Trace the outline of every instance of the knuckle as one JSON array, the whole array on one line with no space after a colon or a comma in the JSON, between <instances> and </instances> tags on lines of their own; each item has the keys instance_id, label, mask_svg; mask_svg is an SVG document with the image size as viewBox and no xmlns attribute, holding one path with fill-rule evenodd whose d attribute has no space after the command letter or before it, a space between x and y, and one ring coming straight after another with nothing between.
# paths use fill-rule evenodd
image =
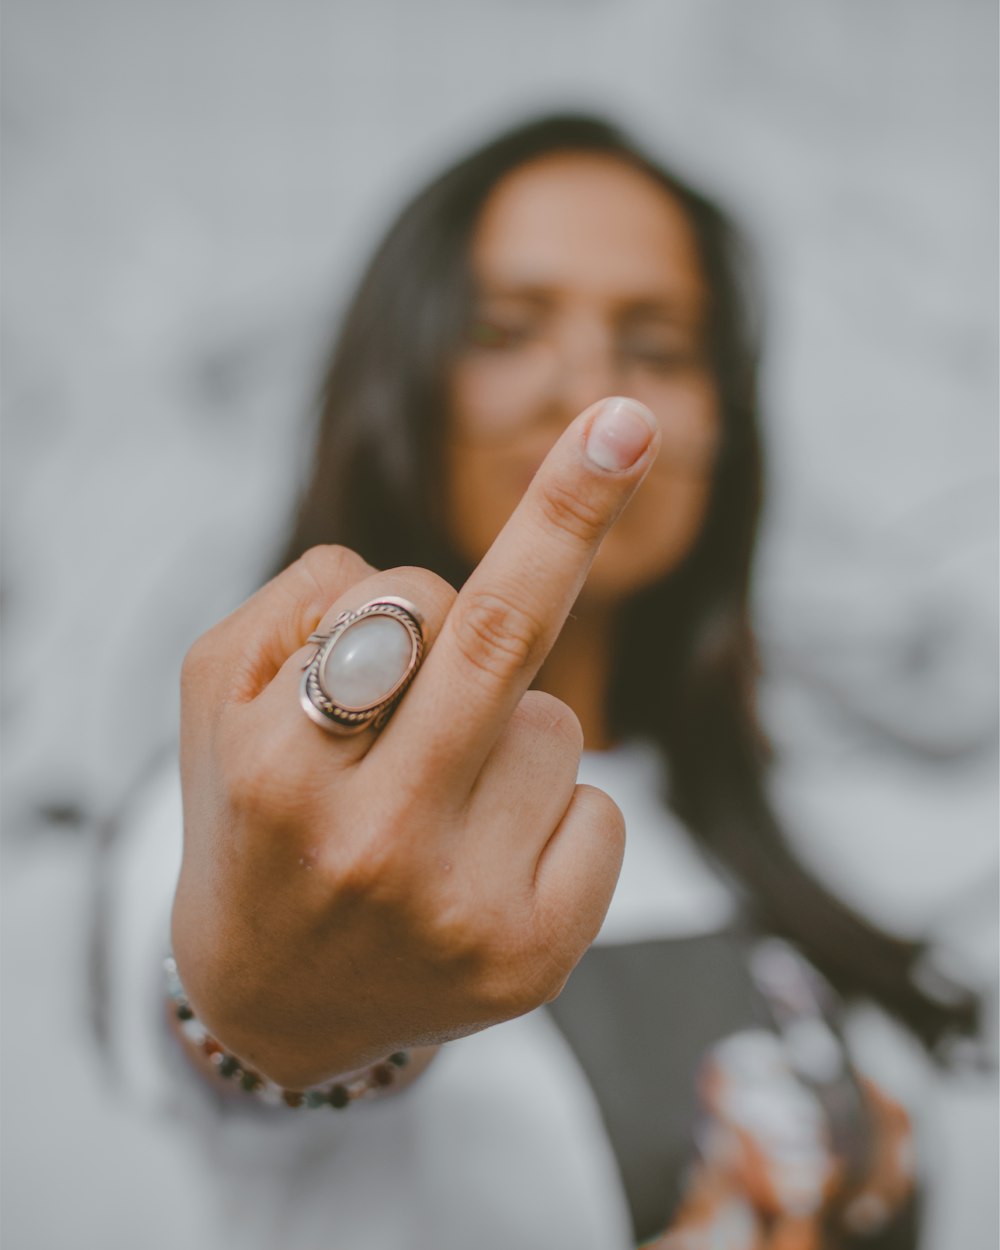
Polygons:
<instances>
[{"instance_id":1,"label":"knuckle","mask_svg":"<svg viewBox=\"0 0 1000 1250\"><path fill-rule=\"evenodd\" d=\"M337 805L352 814L344 822L335 818L338 829L336 837L326 839L322 859L322 868L332 896L344 900L362 901L382 914L388 927L414 933L427 932L429 887L421 857L414 852L414 814L408 805L367 795ZM325 823L329 825L330 808L321 795L320 810L326 813Z\"/></svg>"},{"instance_id":2,"label":"knuckle","mask_svg":"<svg viewBox=\"0 0 1000 1250\"><path fill-rule=\"evenodd\" d=\"M329 596L331 588L338 589L345 583L359 581L373 570L361 556L348 547L337 544L326 544L313 547L304 552L295 563L295 567L321 596Z\"/></svg>"},{"instance_id":3,"label":"knuckle","mask_svg":"<svg viewBox=\"0 0 1000 1250\"><path fill-rule=\"evenodd\" d=\"M431 570L417 566L400 566L386 572L386 578L395 593L401 594L412 601L426 622L435 622L445 619L457 596L455 588L441 576Z\"/></svg>"},{"instance_id":4,"label":"knuckle","mask_svg":"<svg viewBox=\"0 0 1000 1250\"><path fill-rule=\"evenodd\" d=\"M181 681L182 697L187 698L196 695L199 691L212 677L216 670L220 657L220 650L214 629L200 636L188 649L181 663Z\"/></svg>"},{"instance_id":5,"label":"knuckle","mask_svg":"<svg viewBox=\"0 0 1000 1250\"><path fill-rule=\"evenodd\" d=\"M223 723L224 732L219 741L219 776L228 807L250 826L289 828L299 825L310 810L323 785L307 769L297 748L294 730L287 722L247 725L240 715L235 721L229 717Z\"/></svg>"},{"instance_id":6,"label":"knuckle","mask_svg":"<svg viewBox=\"0 0 1000 1250\"><path fill-rule=\"evenodd\" d=\"M591 545L601 537L607 527L609 519L605 510L595 502L577 493L569 486L556 481L547 483L539 498L539 507L544 519L557 533L561 533L582 544Z\"/></svg>"},{"instance_id":7,"label":"knuckle","mask_svg":"<svg viewBox=\"0 0 1000 1250\"><path fill-rule=\"evenodd\" d=\"M456 597L457 593L454 587L445 579L433 571L423 567L406 565L398 567L392 570L393 575L397 575L405 582L419 584L421 588L436 596L442 596L452 599Z\"/></svg>"},{"instance_id":8,"label":"knuckle","mask_svg":"<svg viewBox=\"0 0 1000 1250\"><path fill-rule=\"evenodd\" d=\"M391 900L390 884L394 865L393 843L390 838L375 835L352 839L349 844L328 849L323 862L323 873L329 897L339 905L364 902L370 906Z\"/></svg>"},{"instance_id":9,"label":"knuckle","mask_svg":"<svg viewBox=\"0 0 1000 1250\"><path fill-rule=\"evenodd\" d=\"M423 935L436 963L447 967L464 965L485 966L489 961L495 930L495 923L488 904L460 882L438 880L430 884L424 874L422 890L410 896L409 903L416 927Z\"/></svg>"},{"instance_id":10,"label":"knuckle","mask_svg":"<svg viewBox=\"0 0 1000 1250\"><path fill-rule=\"evenodd\" d=\"M502 904L483 897L480 893L458 888L456 883L446 887L415 892L400 900L414 944L422 950L426 960L452 983L464 985L484 1017L506 1018L515 1013L505 1010L511 971L512 944L508 932L509 926Z\"/></svg>"},{"instance_id":11,"label":"knuckle","mask_svg":"<svg viewBox=\"0 0 1000 1250\"><path fill-rule=\"evenodd\" d=\"M455 640L460 653L469 665L484 674L502 681L529 665L539 656L543 634L542 626L532 615L503 596L494 592L480 591L458 598L452 620Z\"/></svg>"},{"instance_id":12,"label":"knuckle","mask_svg":"<svg viewBox=\"0 0 1000 1250\"><path fill-rule=\"evenodd\" d=\"M432 916L428 916L425 929L439 966L455 971L470 971L475 975L489 964L489 942L475 916L470 913L468 906L462 903L449 907L436 907Z\"/></svg>"},{"instance_id":13,"label":"knuckle","mask_svg":"<svg viewBox=\"0 0 1000 1250\"><path fill-rule=\"evenodd\" d=\"M228 759L223 769L223 785L229 807L235 812L263 819L280 815L288 788L280 784L273 757L262 742L256 741L241 743L241 748Z\"/></svg>"}]
</instances>

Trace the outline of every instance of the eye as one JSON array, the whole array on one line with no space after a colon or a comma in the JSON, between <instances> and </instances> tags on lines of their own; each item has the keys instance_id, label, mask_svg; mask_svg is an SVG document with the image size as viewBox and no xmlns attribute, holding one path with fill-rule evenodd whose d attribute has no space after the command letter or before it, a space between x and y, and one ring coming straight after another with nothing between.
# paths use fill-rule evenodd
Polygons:
<instances>
[{"instance_id":1,"label":"eye","mask_svg":"<svg viewBox=\"0 0 1000 1250\"><path fill-rule=\"evenodd\" d=\"M632 334L624 338L619 345L619 351L623 358L657 372L667 374L699 368L704 364L704 354L699 346L692 343L649 334Z\"/></svg>"},{"instance_id":2,"label":"eye","mask_svg":"<svg viewBox=\"0 0 1000 1250\"><path fill-rule=\"evenodd\" d=\"M514 348L527 341L531 334L531 326L524 321L505 318L481 316L473 319L469 326L467 333L468 342L472 346L489 350L500 350Z\"/></svg>"}]
</instances>

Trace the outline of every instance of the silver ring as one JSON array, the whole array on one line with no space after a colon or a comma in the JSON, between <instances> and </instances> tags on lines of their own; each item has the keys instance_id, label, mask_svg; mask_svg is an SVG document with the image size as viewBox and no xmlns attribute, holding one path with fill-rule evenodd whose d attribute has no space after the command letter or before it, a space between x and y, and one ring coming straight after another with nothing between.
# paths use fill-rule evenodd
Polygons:
<instances>
[{"instance_id":1,"label":"silver ring","mask_svg":"<svg viewBox=\"0 0 1000 1250\"><path fill-rule=\"evenodd\" d=\"M356 610L342 613L328 631L311 635L308 641L317 645L317 650L305 665L300 690L300 704L312 721L327 731L348 735L383 727L419 668L425 653L424 621L415 606L405 599L389 596L370 601Z\"/></svg>"}]
</instances>

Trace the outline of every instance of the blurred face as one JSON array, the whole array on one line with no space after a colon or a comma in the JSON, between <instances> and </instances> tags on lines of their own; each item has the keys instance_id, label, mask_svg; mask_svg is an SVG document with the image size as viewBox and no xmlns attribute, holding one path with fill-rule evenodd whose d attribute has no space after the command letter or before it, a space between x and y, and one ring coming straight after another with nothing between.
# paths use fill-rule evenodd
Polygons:
<instances>
[{"instance_id":1,"label":"blurred face","mask_svg":"<svg viewBox=\"0 0 1000 1250\"><path fill-rule=\"evenodd\" d=\"M465 345L450 376L451 419L446 470L450 531L457 548L473 565L480 559L516 505L537 468L565 425L586 406L607 395L628 395L643 401L662 423L663 443L657 462L602 547L580 600L613 604L668 574L688 551L702 523L719 429L717 398L705 351L706 293L688 220L676 200L648 176L611 156L569 153L546 156L516 170L500 182L486 203L473 240L471 261L477 297Z\"/></svg>"}]
</instances>

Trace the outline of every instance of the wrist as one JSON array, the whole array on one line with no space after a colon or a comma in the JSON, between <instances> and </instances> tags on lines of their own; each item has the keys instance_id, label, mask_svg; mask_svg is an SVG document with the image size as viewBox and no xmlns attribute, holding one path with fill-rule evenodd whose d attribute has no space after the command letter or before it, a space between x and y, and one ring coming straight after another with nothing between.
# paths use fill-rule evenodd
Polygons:
<instances>
[{"instance_id":1,"label":"wrist","mask_svg":"<svg viewBox=\"0 0 1000 1250\"><path fill-rule=\"evenodd\" d=\"M192 1063L214 1083L237 1094L249 1095L268 1105L275 1106L342 1109L354 1102L375 1098L406 1087L427 1067L438 1050L437 1046L398 1050L377 1061L310 1083L282 1084L272 1079L252 1063L245 1060L212 1035L196 1014L188 998L172 955L164 960L167 1009L171 1026Z\"/></svg>"}]
</instances>

